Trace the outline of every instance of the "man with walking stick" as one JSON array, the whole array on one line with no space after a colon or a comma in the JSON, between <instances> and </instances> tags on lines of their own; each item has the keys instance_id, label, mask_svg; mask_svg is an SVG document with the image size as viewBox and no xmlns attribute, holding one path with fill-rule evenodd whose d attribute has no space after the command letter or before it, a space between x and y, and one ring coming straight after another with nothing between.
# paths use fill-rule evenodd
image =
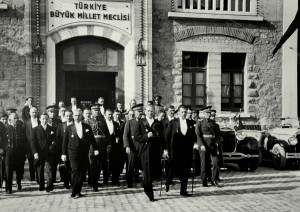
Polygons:
<instances>
[{"instance_id":1,"label":"man with walking stick","mask_svg":"<svg viewBox=\"0 0 300 212\"><path fill-rule=\"evenodd\" d=\"M171 167L167 175L166 186L166 192L169 192L169 187L171 183L174 176L178 176L181 184L180 191L180 195L187 197L192 196L187 191L187 185L193 158L193 146L196 141L195 129L192 121L186 119L187 112L187 108L181 104L178 111L178 118L171 120L166 130L165 135L166 142L169 155L170 159L170 163Z\"/></svg>"}]
</instances>

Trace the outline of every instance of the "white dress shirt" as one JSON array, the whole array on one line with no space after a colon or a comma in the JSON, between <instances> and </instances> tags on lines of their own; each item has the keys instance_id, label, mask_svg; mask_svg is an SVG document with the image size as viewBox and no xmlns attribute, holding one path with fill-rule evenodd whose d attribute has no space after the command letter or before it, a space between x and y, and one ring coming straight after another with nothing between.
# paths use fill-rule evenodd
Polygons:
<instances>
[{"instance_id":1,"label":"white dress shirt","mask_svg":"<svg viewBox=\"0 0 300 212\"><path fill-rule=\"evenodd\" d=\"M149 119L150 118L146 117L147 120L151 128L152 123L153 125L154 119L153 118Z\"/></svg>"},{"instance_id":2,"label":"white dress shirt","mask_svg":"<svg viewBox=\"0 0 300 212\"><path fill-rule=\"evenodd\" d=\"M104 116L105 110L103 105L101 106L100 107L100 111L103 116Z\"/></svg>"},{"instance_id":3,"label":"white dress shirt","mask_svg":"<svg viewBox=\"0 0 300 212\"><path fill-rule=\"evenodd\" d=\"M41 125L46 132L47 127L47 123L46 125Z\"/></svg>"},{"instance_id":4,"label":"white dress shirt","mask_svg":"<svg viewBox=\"0 0 300 212\"><path fill-rule=\"evenodd\" d=\"M173 117L168 116L169 121L170 121L174 119L174 115Z\"/></svg>"},{"instance_id":5,"label":"white dress shirt","mask_svg":"<svg viewBox=\"0 0 300 212\"><path fill-rule=\"evenodd\" d=\"M109 131L109 132L111 136L114 132L114 127L112 119L111 121L107 120L106 121Z\"/></svg>"},{"instance_id":6,"label":"white dress shirt","mask_svg":"<svg viewBox=\"0 0 300 212\"><path fill-rule=\"evenodd\" d=\"M180 122L180 129L182 134L185 135L187 132L187 126L186 119L183 119L179 118Z\"/></svg>"},{"instance_id":7,"label":"white dress shirt","mask_svg":"<svg viewBox=\"0 0 300 212\"><path fill-rule=\"evenodd\" d=\"M72 105L72 109L71 109L73 113L74 113L77 108L77 105Z\"/></svg>"},{"instance_id":8,"label":"white dress shirt","mask_svg":"<svg viewBox=\"0 0 300 212\"><path fill-rule=\"evenodd\" d=\"M32 129L33 128L38 126L38 120L36 117L35 119L31 118Z\"/></svg>"},{"instance_id":9,"label":"white dress shirt","mask_svg":"<svg viewBox=\"0 0 300 212\"><path fill-rule=\"evenodd\" d=\"M83 137L83 133L82 124L80 121L79 123L75 122L76 131L79 138L82 138Z\"/></svg>"}]
</instances>

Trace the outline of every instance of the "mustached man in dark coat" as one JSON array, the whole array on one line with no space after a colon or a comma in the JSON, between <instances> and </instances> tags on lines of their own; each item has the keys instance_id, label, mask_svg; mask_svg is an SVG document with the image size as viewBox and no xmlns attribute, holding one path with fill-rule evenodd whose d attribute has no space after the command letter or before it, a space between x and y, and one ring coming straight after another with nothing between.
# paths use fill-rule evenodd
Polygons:
<instances>
[{"instance_id":1,"label":"mustached man in dark coat","mask_svg":"<svg viewBox=\"0 0 300 212\"><path fill-rule=\"evenodd\" d=\"M162 151L165 146L165 142L163 134L163 129L164 131L163 124L159 121L154 119L155 112L153 105L147 105L145 110L146 118L142 118L139 122L139 126L136 132L131 133L133 141L136 145L138 150L138 156L140 157L143 170L143 185L145 194L148 196L150 201L154 201L153 185L152 184L153 180L158 179L161 175L161 161Z\"/></svg>"},{"instance_id":2,"label":"mustached man in dark coat","mask_svg":"<svg viewBox=\"0 0 300 212\"><path fill-rule=\"evenodd\" d=\"M190 196L187 191L187 186L188 178L190 173L193 157L193 146L196 141L196 137L194 125L193 121L186 119L187 112L187 108L183 105L179 107L178 117L170 121L165 133L165 137L169 154L170 162L171 167L167 176L166 185L166 191L169 192L169 186L171 183L174 176L177 175L179 178L181 184L180 191L180 195L185 196Z\"/></svg>"},{"instance_id":3,"label":"mustached man in dark coat","mask_svg":"<svg viewBox=\"0 0 300 212\"><path fill-rule=\"evenodd\" d=\"M66 162L68 154L72 171L71 173L72 191L71 197L74 198L82 197L85 196L81 194L81 191L83 183L84 175L88 167L88 157L90 146L92 145L95 155L99 154L96 144L95 138L92 129L89 125L82 122L82 113L81 109L75 109L73 115L74 123L67 127L64 136L63 140L62 153L61 159Z\"/></svg>"},{"instance_id":4,"label":"mustached man in dark coat","mask_svg":"<svg viewBox=\"0 0 300 212\"><path fill-rule=\"evenodd\" d=\"M12 187L13 173L14 169L16 172L16 176L17 186L18 190L21 190L21 180L23 176L24 172L24 166L26 158L25 155L27 151L28 147L28 143L26 137L25 129L23 125L18 124L17 119L18 121L18 115L15 113L11 113L9 117L10 124L6 126L7 132L7 136L8 140L6 148L6 157L5 161L6 171L6 191L9 195L12 191Z\"/></svg>"}]
</instances>

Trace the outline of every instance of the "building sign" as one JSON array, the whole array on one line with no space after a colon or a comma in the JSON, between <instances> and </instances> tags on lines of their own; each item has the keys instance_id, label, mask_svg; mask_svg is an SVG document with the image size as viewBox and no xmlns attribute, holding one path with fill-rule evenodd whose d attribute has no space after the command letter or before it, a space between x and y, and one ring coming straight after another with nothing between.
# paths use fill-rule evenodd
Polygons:
<instances>
[{"instance_id":1,"label":"building sign","mask_svg":"<svg viewBox=\"0 0 300 212\"><path fill-rule=\"evenodd\" d=\"M96 1L89 1L81 0L83 1L69 0L48 0L48 31L51 31L59 27L70 24L79 23L92 22L105 24L113 26L123 30L131 34L131 4L127 2L118 2Z\"/></svg>"}]
</instances>

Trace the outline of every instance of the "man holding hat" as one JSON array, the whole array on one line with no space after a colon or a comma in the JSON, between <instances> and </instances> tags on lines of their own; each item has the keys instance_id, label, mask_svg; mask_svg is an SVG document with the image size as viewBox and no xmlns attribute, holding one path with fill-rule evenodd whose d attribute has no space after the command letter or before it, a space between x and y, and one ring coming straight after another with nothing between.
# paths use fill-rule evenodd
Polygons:
<instances>
[{"instance_id":1,"label":"man holding hat","mask_svg":"<svg viewBox=\"0 0 300 212\"><path fill-rule=\"evenodd\" d=\"M209 107L202 108L204 115L204 119L197 122L195 130L197 137L197 144L194 145L194 148L199 150L201 161L201 178L203 187L208 187L207 183L207 179L210 178L213 185L219 187L219 186L216 180L216 176L218 168L218 155L217 157L218 152L216 143L220 135L220 131L219 127L215 122L210 119L211 113L211 106L207 106ZM210 161L211 163L211 170L210 167Z\"/></svg>"},{"instance_id":2,"label":"man holding hat","mask_svg":"<svg viewBox=\"0 0 300 212\"><path fill-rule=\"evenodd\" d=\"M24 122L25 122L30 119L30 113L29 115L30 109L33 105L33 97L29 96L31 97L27 97L26 100L26 102L24 108L22 110L22 118Z\"/></svg>"}]
</instances>

